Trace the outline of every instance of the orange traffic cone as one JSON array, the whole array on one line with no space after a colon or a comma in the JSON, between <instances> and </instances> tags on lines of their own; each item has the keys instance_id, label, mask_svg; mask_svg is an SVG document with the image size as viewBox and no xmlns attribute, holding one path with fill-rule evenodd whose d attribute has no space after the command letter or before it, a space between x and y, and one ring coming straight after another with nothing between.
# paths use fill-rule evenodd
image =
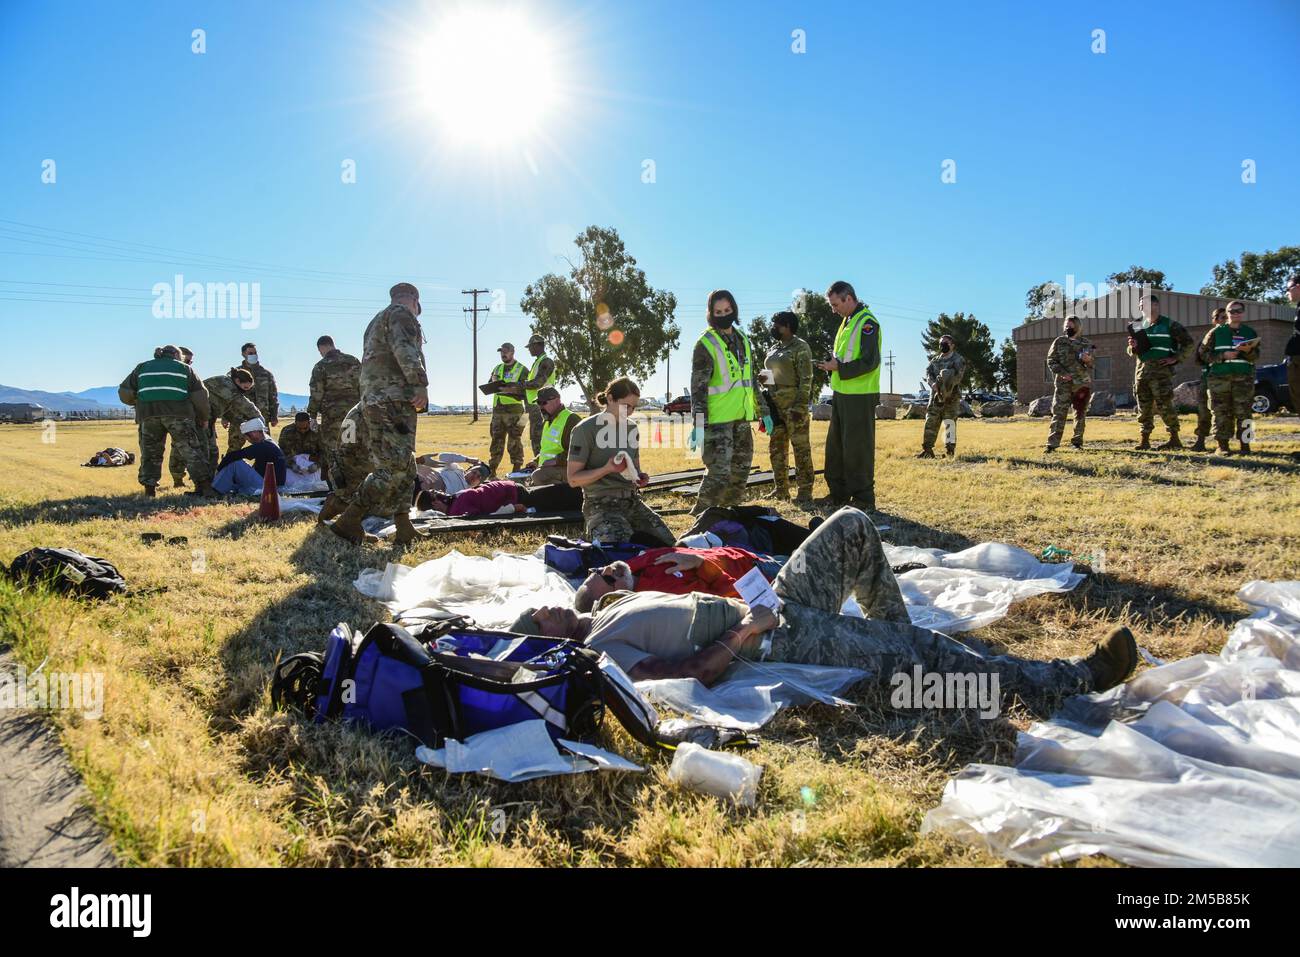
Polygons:
<instances>
[{"instance_id":1,"label":"orange traffic cone","mask_svg":"<svg viewBox=\"0 0 1300 957\"><path fill-rule=\"evenodd\" d=\"M280 517L280 507L274 463L268 462L266 468L262 493L259 509L259 518L265 521L277 521Z\"/></svg>"},{"instance_id":2,"label":"orange traffic cone","mask_svg":"<svg viewBox=\"0 0 1300 957\"><path fill-rule=\"evenodd\" d=\"M661 448L663 444L660 425L657 420L654 441L654 447Z\"/></svg>"}]
</instances>

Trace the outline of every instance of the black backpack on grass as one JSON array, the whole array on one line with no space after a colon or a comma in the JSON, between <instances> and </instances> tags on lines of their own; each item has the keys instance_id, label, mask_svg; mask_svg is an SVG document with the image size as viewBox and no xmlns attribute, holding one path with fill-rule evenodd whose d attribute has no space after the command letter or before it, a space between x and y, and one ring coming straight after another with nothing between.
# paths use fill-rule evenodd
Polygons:
<instances>
[{"instance_id":1,"label":"black backpack on grass","mask_svg":"<svg viewBox=\"0 0 1300 957\"><path fill-rule=\"evenodd\" d=\"M44 582L53 590L62 594L99 599L127 593L127 585L116 567L105 559L86 555L76 550L59 548L34 548L16 557L7 570L8 578L20 587Z\"/></svg>"}]
</instances>

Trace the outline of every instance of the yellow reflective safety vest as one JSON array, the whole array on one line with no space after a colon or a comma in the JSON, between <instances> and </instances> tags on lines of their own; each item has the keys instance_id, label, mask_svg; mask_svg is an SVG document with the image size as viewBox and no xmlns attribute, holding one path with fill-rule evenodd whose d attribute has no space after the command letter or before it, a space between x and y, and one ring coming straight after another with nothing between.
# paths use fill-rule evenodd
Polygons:
<instances>
[{"instance_id":1,"label":"yellow reflective safety vest","mask_svg":"<svg viewBox=\"0 0 1300 957\"><path fill-rule=\"evenodd\" d=\"M707 410L707 423L711 425L740 421L752 421L756 419L752 347L748 338L738 329L734 330L743 343L744 361L742 365L717 331L710 328L699 338L713 357L713 372L708 387Z\"/></svg>"},{"instance_id":2,"label":"yellow reflective safety vest","mask_svg":"<svg viewBox=\"0 0 1300 957\"><path fill-rule=\"evenodd\" d=\"M562 444L562 439L567 421L576 414L567 408L562 408L553 420L543 430L541 443L538 458L539 462L551 459L562 459L565 451Z\"/></svg>"},{"instance_id":3,"label":"yellow reflective safety vest","mask_svg":"<svg viewBox=\"0 0 1300 957\"><path fill-rule=\"evenodd\" d=\"M492 374L502 381L510 383L517 383L523 380L525 372L523 364L517 361L512 366L510 370L506 370L503 363L499 363ZM495 393L493 404L494 408L500 406L523 406L523 400L516 397Z\"/></svg>"},{"instance_id":4,"label":"yellow reflective safety vest","mask_svg":"<svg viewBox=\"0 0 1300 957\"><path fill-rule=\"evenodd\" d=\"M526 401L531 404L536 404L538 391L542 388L554 386L558 378L558 367L553 365L551 374L546 381L539 385L537 389L526 389ZM538 356L533 364L529 369L527 379L531 380L539 363L547 358L544 353Z\"/></svg>"},{"instance_id":5,"label":"yellow reflective safety vest","mask_svg":"<svg viewBox=\"0 0 1300 957\"><path fill-rule=\"evenodd\" d=\"M865 304L852 315L843 319L837 332L834 344L834 356L841 363L853 362L861 356L861 336L864 325L869 321L875 325L879 348L883 349L883 333L877 320ZM879 394L880 368L878 364L875 369L864 375L851 378L842 378L837 370L831 373L831 386L833 391L843 394Z\"/></svg>"}]
</instances>

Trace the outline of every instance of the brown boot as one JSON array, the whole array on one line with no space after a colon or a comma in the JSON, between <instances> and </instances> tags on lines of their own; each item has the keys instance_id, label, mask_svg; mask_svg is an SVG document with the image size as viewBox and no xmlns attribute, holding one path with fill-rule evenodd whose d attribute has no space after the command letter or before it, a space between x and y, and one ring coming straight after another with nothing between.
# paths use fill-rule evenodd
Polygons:
<instances>
[{"instance_id":1,"label":"brown boot","mask_svg":"<svg viewBox=\"0 0 1300 957\"><path fill-rule=\"evenodd\" d=\"M946 446L946 454L948 457L952 457L955 455L955 451L956 447L955 443L947 443Z\"/></svg>"},{"instance_id":2,"label":"brown boot","mask_svg":"<svg viewBox=\"0 0 1300 957\"><path fill-rule=\"evenodd\" d=\"M329 494L323 504L321 511L318 515L317 522L320 523L327 521L345 512L346 506L337 494Z\"/></svg>"},{"instance_id":3,"label":"brown boot","mask_svg":"<svg viewBox=\"0 0 1300 957\"><path fill-rule=\"evenodd\" d=\"M794 504L803 507L811 506L813 502L812 488L800 488L797 493L794 499Z\"/></svg>"},{"instance_id":4,"label":"brown boot","mask_svg":"<svg viewBox=\"0 0 1300 957\"><path fill-rule=\"evenodd\" d=\"M333 533L356 545L362 544L367 538L366 534L360 523L365 516L365 511L361 506L354 504L348 506L338 518L326 525Z\"/></svg>"},{"instance_id":5,"label":"brown boot","mask_svg":"<svg viewBox=\"0 0 1300 957\"><path fill-rule=\"evenodd\" d=\"M924 447L915 457L919 459L931 459L935 458L932 448Z\"/></svg>"},{"instance_id":6,"label":"brown boot","mask_svg":"<svg viewBox=\"0 0 1300 957\"><path fill-rule=\"evenodd\" d=\"M1190 451L1197 452L1206 452L1205 436L1198 435L1196 441L1189 449Z\"/></svg>"},{"instance_id":7,"label":"brown boot","mask_svg":"<svg viewBox=\"0 0 1300 957\"><path fill-rule=\"evenodd\" d=\"M788 484L784 485L777 484L774 489L773 497L783 501L789 500L790 496L790 489Z\"/></svg>"},{"instance_id":8,"label":"brown boot","mask_svg":"<svg viewBox=\"0 0 1300 957\"><path fill-rule=\"evenodd\" d=\"M1222 455L1229 456L1233 454L1227 441L1217 441L1217 452Z\"/></svg>"},{"instance_id":9,"label":"brown boot","mask_svg":"<svg viewBox=\"0 0 1300 957\"><path fill-rule=\"evenodd\" d=\"M429 536L420 532L413 526L408 512L399 512L393 516L396 529L394 542L399 545L406 545Z\"/></svg>"},{"instance_id":10,"label":"brown boot","mask_svg":"<svg viewBox=\"0 0 1300 957\"><path fill-rule=\"evenodd\" d=\"M1149 440L1149 433L1142 433L1139 444L1136 447L1137 450L1148 450L1151 448Z\"/></svg>"},{"instance_id":11,"label":"brown boot","mask_svg":"<svg viewBox=\"0 0 1300 957\"><path fill-rule=\"evenodd\" d=\"M1162 451L1179 450L1184 448L1177 434L1173 433L1167 441L1155 447L1155 451Z\"/></svg>"},{"instance_id":12,"label":"brown boot","mask_svg":"<svg viewBox=\"0 0 1300 957\"><path fill-rule=\"evenodd\" d=\"M173 488L183 488L186 484L183 476L181 477L173 477Z\"/></svg>"},{"instance_id":13,"label":"brown boot","mask_svg":"<svg viewBox=\"0 0 1300 957\"><path fill-rule=\"evenodd\" d=\"M1079 449L1083 449L1083 438L1072 438L1070 443L1074 448Z\"/></svg>"},{"instance_id":14,"label":"brown boot","mask_svg":"<svg viewBox=\"0 0 1300 957\"><path fill-rule=\"evenodd\" d=\"M1130 630L1126 627L1121 626L1112 630L1104 640L1096 644L1093 653L1083 660L1093 678L1092 692L1105 691L1119 684L1129 677L1136 668L1138 657L1136 642Z\"/></svg>"}]
</instances>

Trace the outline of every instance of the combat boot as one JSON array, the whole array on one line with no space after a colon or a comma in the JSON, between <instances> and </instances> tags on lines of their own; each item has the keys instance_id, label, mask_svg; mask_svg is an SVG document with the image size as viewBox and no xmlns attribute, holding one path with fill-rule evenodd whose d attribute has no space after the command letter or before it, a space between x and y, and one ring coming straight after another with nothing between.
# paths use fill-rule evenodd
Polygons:
<instances>
[{"instance_id":1,"label":"combat boot","mask_svg":"<svg viewBox=\"0 0 1300 957\"><path fill-rule=\"evenodd\" d=\"M935 458L932 448L924 447L915 457L919 459L931 459Z\"/></svg>"},{"instance_id":2,"label":"combat boot","mask_svg":"<svg viewBox=\"0 0 1300 957\"><path fill-rule=\"evenodd\" d=\"M1091 674L1093 681L1091 692L1103 692L1123 682L1135 670L1138 657L1136 642L1129 628L1121 626L1112 630L1104 640L1096 644L1092 653L1083 662Z\"/></svg>"},{"instance_id":3,"label":"combat boot","mask_svg":"<svg viewBox=\"0 0 1300 957\"><path fill-rule=\"evenodd\" d=\"M1189 449L1190 451L1197 452L1206 452L1205 436L1198 435L1196 441Z\"/></svg>"},{"instance_id":4,"label":"combat boot","mask_svg":"<svg viewBox=\"0 0 1300 957\"><path fill-rule=\"evenodd\" d=\"M1044 454L1051 453L1055 451L1056 447L1051 445L1046 445L1043 450Z\"/></svg>"},{"instance_id":5,"label":"combat boot","mask_svg":"<svg viewBox=\"0 0 1300 957\"><path fill-rule=\"evenodd\" d=\"M1149 433L1142 433L1140 441L1136 448L1138 450L1148 450L1151 448L1149 440Z\"/></svg>"},{"instance_id":6,"label":"combat boot","mask_svg":"<svg viewBox=\"0 0 1300 957\"><path fill-rule=\"evenodd\" d=\"M776 484L772 496L783 501L789 500L790 496L790 488L788 484Z\"/></svg>"},{"instance_id":7,"label":"combat boot","mask_svg":"<svg viewBox=\"0 0 1300 957\"><path fill-rule=\"evenodd\" d=\"M347 507L339 517L325 525L335 534L356 545L360 545L367 537L361 523L366 513L360 505L352 504Z\"/></svg>"},{"instance_id":8,"label":"combat boot","mask_svg":"<svg viewBox=\"0 0 1300 957\"><path fill-rule=\"evenodd\" d=\"M956 447L955 443L947 443L946 446L946 454L948 457L952 457L955 455L955 451Z\"/></svg>"},{"instance_id":9,"label":"combat boot","mask_svg":"<svg viewBox=\"0 0 1300 957\"><path fill-rule=\"evenodd\" d=\"M1155 447L1154 451L1162 451L1179 450L1184 448L1177 434L1171 434L1170 438L1165 442Z\"/></svg>"},{"instance_id":10,"label":"combat boot","mask_svg":"<svg viewBox=\"0 0 1300 957\"><path fill-rule=\"evenodd\" d=\"M795 496L794 503L801 507L811 506L813 503L812 488L800 488Z\"/></svg>"},{"instance_id":11,"label":"combat boot","mask_svg":"<svg viewBox=\"0 0 1300 957\"><path fill-rule=\"evenodd\" d=\"M1222 455L1229 456L1233 454L1228 442L1226 441L1217 441L1217 452Z\"/></svg>"},{"instance_id":12,"label":"combat boot","mask_svg":"<svg viewBox=\"0 0 1300 957\"><path fill-rule=\"evenodd\" d=\"M338 515L342 514L346 507L337 495L332 494L327 497L317 518L318 523L324 522Z\"/></svg>"},{"instance_id":13,"label":"combat boot","mask_svg":"<svg viewBox=\"0 0 1300 957\"><path fill-rule=\"evenodd\" d=\"M142 485L144 497L156 497L156 487L151 485Z\"/></svg>"},{"instance_id":14,"label":"combat boot","mask_svg":"<svg viewBox=\"0 0 1300 957\"><path fill-rule=\"evenodd\" d=\"M1240 450L1241 454L1251 454L1251 448L1249 443L1242 441L1240 444Z\"/></svg>"},{"instance_id":15,"label":"combat boot","mask_svg":"<svg viewBox=\"0 0 1300 957\"><path fill-rule=\"evenodd\" d=\"M1083 449L1083 442L1082 438L1072 438L1070 443L1074 448L1079 449Z\"/></svg>"},{"instance_id":16,"label":"combat boot","mask_svg":"<svg viewBox=\"0 0 1300 957\"><path fill-rule=\"evenodd\" d=\"M185 477L173 477L173 488L184 488L186 484L184 478Z\"/></svg>"},{"instance_id":17,"label":"combat boot","mask_svg":"<svg viewBox=\"0 0 1300 957\"><path fill-rule=\"evenodd\" d=\"M411 522L409 512L399 512L393 516L396 529L394 539L395 543L403 546L428 537L427 535L418 531Z\"/></svg>"}]
</instances>

